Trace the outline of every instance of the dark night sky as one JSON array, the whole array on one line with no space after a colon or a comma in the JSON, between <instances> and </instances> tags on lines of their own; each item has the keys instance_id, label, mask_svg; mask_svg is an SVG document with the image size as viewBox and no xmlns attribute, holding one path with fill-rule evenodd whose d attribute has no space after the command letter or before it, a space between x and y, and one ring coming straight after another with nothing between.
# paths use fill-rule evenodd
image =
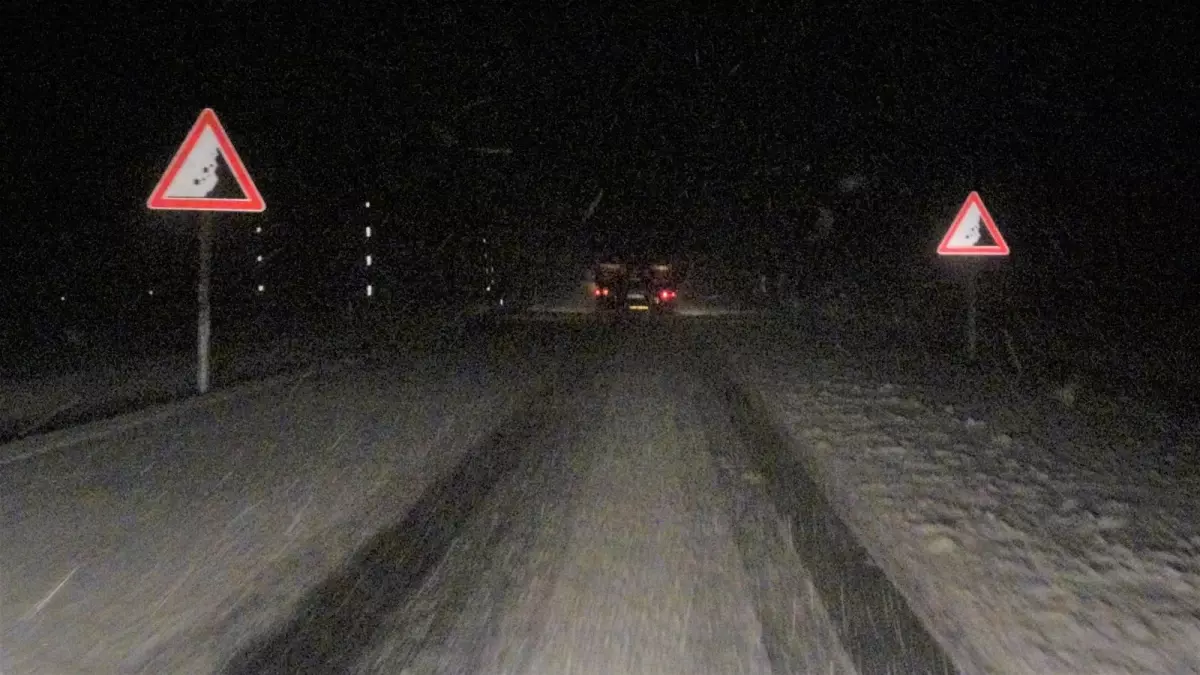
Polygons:
<instances>
[{"instance_id":1,"label":"dark night sky","mask_svg":"<svg viewBox=\"0 0 1200 675\"><path fill-rule=\"evenodd\" d=\"M854 225L881 250L927 252L969 189L980 189L1015 249L1047 265L1090 266L1107 279L1169 279L1194 290L1197 129L1197 27L1187 3L961 3L910 2L776 3L750 0L738 3L544 3L555 9L468 8L471 3L331 3L302 14L290 3L209 2L94 5L94 10L22 1L5 51L5 139L5 257L21 277L68 275L61 263L103 279L100 261L131 260L162 223L142 207L150 190L201 107L215 107L268 202L267 220L290 223L292 236L318 243L349 205L375 194L418 213L466 210L471 213L556 214L553 227L573 228L598 188L606 193L593 225L613 231L647 221L692 246L728 240L731 232L695 225L723 214L739 221L736 237L772 221L750 215L763 204L825 199L838 179L856 173L868 180L856 217L869 221L863 203L894 220ZM512 156L477 157L462 146L512 147ZM454 149L439 143L441 129L460 140Z\"/></svg>"}]
</instances>

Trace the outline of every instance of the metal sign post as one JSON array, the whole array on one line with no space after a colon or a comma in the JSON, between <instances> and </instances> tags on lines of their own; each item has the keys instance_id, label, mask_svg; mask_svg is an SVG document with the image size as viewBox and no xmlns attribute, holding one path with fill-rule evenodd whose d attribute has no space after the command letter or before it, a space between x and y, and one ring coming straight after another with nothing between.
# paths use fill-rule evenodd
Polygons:
<instances>
[{"instance_id":1,"label":"metal sign post","mask_svg":"<svg viewBox=\"0 0 1200 675\"><path fill-rule=\"evenodd\" d=\"M197 385L198 393L203 394L207 393L210 383L211 308L210 301L211 277L211 267L214 232L212 212L200 212L199 217L199 262L197 288L198 321L197 328Z\"/></svg>"},{"instance_id":2,"label":"metal sign post","mask_svg":"<svg viewBox=\"0 0 1200 675\"><path fill-rule=\"evenodd\" d=\"M967 352L969 360L973 362L977 359L977 283L978 269L975 265L968 272L966 283L967 313Z\"/></svg>"}]
</instances>

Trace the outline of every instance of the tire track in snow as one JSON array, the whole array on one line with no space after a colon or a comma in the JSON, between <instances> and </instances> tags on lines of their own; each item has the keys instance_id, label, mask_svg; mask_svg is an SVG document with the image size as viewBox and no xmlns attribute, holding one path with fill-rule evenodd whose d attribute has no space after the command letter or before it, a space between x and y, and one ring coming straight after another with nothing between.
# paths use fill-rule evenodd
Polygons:
<instances>
[{"instance_id":1,"label":"tire track in snow","mask_svg":"<svg viewBox=\"0 0 1200 675\"><path fill-rule=\"evenodd\" d=\"M820 486L813 480L785 436L779 432L762 403L724 374L713 384L722 395L735 429L744 439L752 461L759 466L777 509L791 521L796 550L807 568L844 646L860 674L949 675L959 672L940 645L894 585L835 512Z\"/></svg>"},{"instance_id":2,"label":"tire track in snow","mask_svg":"<svg viewBox=\"0 0 1200 675\"><path fill-rule=\"evenodd\" d=\"M591 421L585 441L573 449L589 456L588 470L572 477L579 483L569 527L559 541L555 578L542 584L542 591L522 594L501 619L505 628L497 635L481 668L473 671L445 670L420 672L563 673L765 673L773 670L761 643L761 628L746 593L748 584L731 535L727 499L717 483L716 471L706 450L703 418L688 411L694 403L672 373L680 358L654 350L648 351L637 341L630 341L606 378L611 383L601 409ZM538 616L528 629L513 617Z\"/></svg>"},{"instance_id":3,"label":"tire track in snow","mask_svg":"<svg viewBox=\"0 0 1200 675\"><path fill-rule=\"evenodd\" d=\"M749 590L763 629L763 644L775 673L822 675L859 675L844 647L810 574L799 556L789 522L776 511L759 467L752 465L746 447L729 421L730 413L725 408L717 391L700 384L694 393L696 410L707 422L704 426L709 452L718 468L719 480L728 497L733 535L750 583Z\"/></svg>"},{"instance_id":4,"label":"tire track in snow","mask_svg":"<svg viewBox=\"0 0 1200 675\"><path fill-rule=\"evenodd\" d=\"M222 671L227 675L348 673L380 637L381 629L395 611L408 603L448 552L462 530L501 479L522 464L531 448L540 447L536 440L560 421L547 407L560 398L556 392L560 382L572 380L569 376L551 377L551 384L534 394L525 412L508 419L486 441L469 451L455 470L437 480L398 524L377 534L356 552L344 569L308 593L283 627L257 639L235 656Z\"/></svg>"},{"instance_id":5,"label":"tire track in snow","mask_svg":"<svg viewBox=\"0 0 1200 675\"><path fill-rule=\"evenodd\" d=\"M584 473L591 459L573 450L586 433L586 420L595 407L595 388L564 386L553 405L544 411L558 423L527 450L525 461L499 481L442 560L407 605L388 619L385 636L359 663L353 673L494 673L485 663L492 657L485 645L496 644L498 635L508 628L521 636L537 634L545 620L538 612L520 615L516 625L502 625L500 618L524 598L545 596L557 577L562 539L569 537L577 482L570 477ZM504 650L521 649L521 638L502 645Z\"/></svg>"}]
</instances>

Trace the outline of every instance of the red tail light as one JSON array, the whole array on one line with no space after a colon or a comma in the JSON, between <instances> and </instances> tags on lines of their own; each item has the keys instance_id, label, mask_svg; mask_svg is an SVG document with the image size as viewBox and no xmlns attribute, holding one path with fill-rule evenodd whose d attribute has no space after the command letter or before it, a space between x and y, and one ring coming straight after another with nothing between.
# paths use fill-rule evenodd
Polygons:
<instances>
[{"instance_id":1,"label":"red tail light","mask_svg":"<svg viewBox=\"0 0 1200 675\"><path fill-rule=\"evenodd\" d=\"M672 290L668 289L664 289L660 291L659 296L662 300L670 300L676 298L676 292Z\"/></svg>"},{"instance_id":2,"label":"red tail light","mask_svg":"<svg viewBox=\"0 0 1200 675\"><path fill-rule=\"evenodd\" d=\"M594 294L597 297L605 296L606 298L610 293L609 288L601 288L599 287L595 289Z\"/></svg>"}]
</instances>

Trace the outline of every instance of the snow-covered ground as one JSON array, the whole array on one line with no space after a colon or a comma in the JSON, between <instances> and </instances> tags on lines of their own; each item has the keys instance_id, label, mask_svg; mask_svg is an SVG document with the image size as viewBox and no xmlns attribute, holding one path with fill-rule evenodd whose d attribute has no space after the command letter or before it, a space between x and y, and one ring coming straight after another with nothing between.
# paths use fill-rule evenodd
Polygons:
<instances>
[{"instance_id":1,"label":"snow-covered ground","mask_svg":"<svg viewBox=\"0 0 1200 675\"><path fill-rule=\"evenodd\" d=\"M196 392L196 357L193 345L173 349L159 348L146 355L127 349L109 353L100 345L91 345L77 353L41 360L33 353L22 367L6 371L0 367L0 443L6 442L194 396ZM216 333L210 358L210 391L219 391L232 385L302 371L314 365L363 354L372 349L399 350L420 349L454 340L467 320L460 312L427 313L402 315L369 323L347 318L345 325L299 328L282 334L256 330L254 326L243 327L240 333Z\"/></svg>"},{"instance_id":2,"label":"snow-covered ground","mask_svg":"<svg viewBox=\"0 0 1200 675\"><path fill-rule=\"evenodd\" d=\"M861 349L820 349L802 327L777 332L764 317L691 315L615 325L547 310L557 318L429 329L400 347L363 352L359 361L320 368L0 447L0 673L254 672L255 659L294 640L369 672L396 672L395 664L472 664L505 671L618 672L652 666L684 672L758 672L781 660L850 673L850 650L831 626L830 597L820 597L805 566L831 553L793 542L763 490L779 481L757 474L706 376L721 365L691 347L705 343L730 359L729 373L760 393L845 522L965 673L1107 674L1200 673L1200 527L1195 516L1200 470L1179 460L1194 439L1177 421L1085 390L1023 398L877 364ZM421 591L391 599L359 590L373 542L426 502L455 511L464 523L431 525L438 545L403 528L392 537L438 550L435 569L411 571ZM493 488L484 481L441 484L476 447L520 464ZM304 641L344 632L349 651ZM379 580L409 574L384 554ZM345 616L370 626L335 623L315 633L304 626ZM1146 419L1172 431L1154 433Z\"/></svg>"},{"instance_id":3,"label":"snow-covered ground","mask_svg":"<svg viewBox=\"0 0 1200 675\"><path fill-rule=\"evenodd\" d=\"M128 356L112 359L98 358L90 364L65 372L17 377L0 375L0 442L99 417L125 412L191 395L196 388L196 357L193 351L180 351L147 358ZM211 364L212 386L217 388L246 379L259 378L304 367L328 356L331 345L309 340L275 339L261 344L216 345Z\"/></svg>"},{"instance_id":4,"label":"snow-covered ground","mask_svg":"<svg viewBox=\"0 0 1200 675\"><path fill-rule=\"evenodd\" d=\"M377 356L356 366L279 380L177 405L175 415L168 409L98 423L102 434L81 434L74 430L0 447L0 455L25 458L5 463L0 474L0 532L0 672L27 674L213 672L248 639L284 617L306 590L335 571L363 540L404 513L430 484L513 410L534 385L556 369L554 348L533 361L526 346L501 344L486 353L448 349ZM56 442L51 452L36 452L38 443Z\"/></svg>"},{"instance_id":5,"label":"snow-covered ground","mask_svg":"<svg viewBox=\"0 0 1200 675\"><path fill-rule=\"evenodd\" d=\"M1130 410L1091 391L1046 391L1042 396L987 395L979 389L922 386L920 374L873 367L846 354L826 358L799 332L783 337L730 343L731 372L744 384L759 391L846 522L965 672L1043 675L1200 673L1200 469L1178 458L1195 455L1194 420L1171 420L1150 410ZM1174 433L1148 429L1148 419L1175 425Z\"/></svg>"},{"instance_id":6,"label":"snow-covered ground","mask_svg":"<svg viewBox=\"0 0 1200 675\"><path fill-rule=\"evenodd\" d=\"M392 672L767 673L783 658L828 672L853 673L829 619L761 491L762 478L739 461L745 454L702 375L706 367L676 339L677 323L587 324L569 316L560 322L509 323L492 336L441 334L442 346L391 354L374 352L361 362L224 391L180 404L0 446L0 526L5 544L0 550L0 673L192 673Z\"/></svg>"}]
</instances>

